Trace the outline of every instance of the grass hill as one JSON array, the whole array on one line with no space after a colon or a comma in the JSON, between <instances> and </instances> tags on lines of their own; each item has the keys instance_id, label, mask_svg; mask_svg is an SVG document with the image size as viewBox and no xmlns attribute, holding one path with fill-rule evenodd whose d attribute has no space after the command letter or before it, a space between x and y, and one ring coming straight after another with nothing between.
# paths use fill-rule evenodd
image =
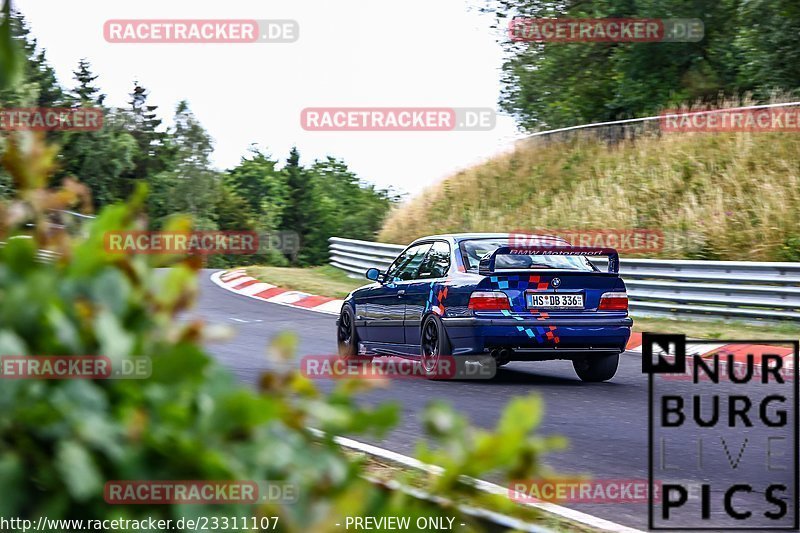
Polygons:
<instances>
[{"instance_id":1,"label":"grass hill","mask_svg":"<svg viewBox=\"0 0 800 533\"><path fill-rule=\"evenodd\" d=\"M522 229L659 229L665 234L665 247L656 257L756 261L800 261L800 133L671 133L644 137L612 144L585 134L562 141L545 140L523 141L514 151L451 176L394 209L379 234L379 241L401 243L432 233L470 231L510 231Z\"/></svg>"}]
</instances>

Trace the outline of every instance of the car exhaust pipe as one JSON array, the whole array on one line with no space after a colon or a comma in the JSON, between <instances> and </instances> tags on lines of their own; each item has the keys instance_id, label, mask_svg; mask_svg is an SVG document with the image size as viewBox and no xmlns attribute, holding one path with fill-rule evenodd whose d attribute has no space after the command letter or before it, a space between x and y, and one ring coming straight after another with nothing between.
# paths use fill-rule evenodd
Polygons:
<instances>
[{"instance_id":1,"label":"car exhaust pipe","mask_svg":"<svg viewBox=\"0 0 800 533\"><path fill-rule=\"evenodd\" d=\"M513 350L506 348L496 348L491 350L490 354L496 362L497 366L501 366L507 364L510 360L513 355Z\"/></svg>"},{"instance_id":2,"label":"car exhaust pipe","mask_svg":"<svg viewBox=\"0 0 800 533\"><path fill-rule=\"evenodd\" d=\"M498 363L501 364L505 364L509 362L513 354L513 350L506 348L500 349Z\"/></svg>"}]
</instances>

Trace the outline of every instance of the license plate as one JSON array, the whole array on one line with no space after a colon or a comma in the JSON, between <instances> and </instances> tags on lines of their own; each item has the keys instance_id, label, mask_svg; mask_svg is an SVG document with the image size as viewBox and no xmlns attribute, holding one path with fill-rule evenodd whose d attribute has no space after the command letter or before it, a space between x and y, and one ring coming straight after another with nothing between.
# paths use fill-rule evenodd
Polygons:
<instances>
[{"instance_id":1,"label":"license plate","mask_svg":"<svg viewBox=\"0 0 800 533\"><path fill-rule=\"evenodd\" d=\"M527 296L527 304L529 308L538 308L549 309L558 308L565 309L578 308L582 309L584 306L584 298L583 294L533 294L529 293Z\"/></svg>"}]
</instances>

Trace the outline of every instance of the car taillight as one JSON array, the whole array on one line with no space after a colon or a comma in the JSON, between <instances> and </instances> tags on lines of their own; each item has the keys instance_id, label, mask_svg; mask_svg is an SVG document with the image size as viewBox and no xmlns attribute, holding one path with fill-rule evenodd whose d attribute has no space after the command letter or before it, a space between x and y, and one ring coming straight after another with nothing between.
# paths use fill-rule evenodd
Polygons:
<instances>
[{"instance_id":1,"label":"car taillight","mask_svg":"<svg viewBox=\"0 0 800 533\"><path fill-rule=\"evenodd\" d=\"M497 310L506 310L510 309L510 303L508 297L504 292L498 291L477 291L472 293L468 305L469 309L478 311Z\"/></svg>"},{"instance_id":2,"label":"car taillight","mask_svg":"<svg viewBox=\"0 0 800 533\"><path fill-rule=\"evenodd\" d=\"M598 310L613 310L617 311L628 310L628 297L626 292L607 292L601 296L600 302Z\"/></svg>"}]
</instances>

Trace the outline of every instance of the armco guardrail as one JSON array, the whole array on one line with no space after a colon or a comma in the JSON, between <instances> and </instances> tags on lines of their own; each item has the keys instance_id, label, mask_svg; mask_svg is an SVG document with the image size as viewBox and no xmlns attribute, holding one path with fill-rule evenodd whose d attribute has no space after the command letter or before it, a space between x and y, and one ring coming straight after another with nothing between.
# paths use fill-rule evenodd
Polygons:
<instances>
[{"instance_id":1,"label":"armco guardrail","mask_svg":"<svg viewBox=\"0 0 800 533\"><path fill-rule=\"evenodd\" d=\"M355 240L333 237L329 239L330 247L331 265L346 271L352 274L363 275L368 268L374 267L385 270L405 247L400 245L378 243L366 241Z\"/></svg>"},{"instance_id":2,"label":"armco guardrail","mask_svg":"<svg viewBox=\"0 0 800 533\"><path fill-rule=\"evenodd\" d=\"M690 113L695 116L749 110L749 111L800 106L800 102L793 101L737 107L701 110L688 110L676 112L666 112L662 115L658 115L635 118L577 125L550 130L537 131L520 138L519 143L536 139L561 140L567 138L574 134L588 132L610 141L617 141L628 138L633 138L643 134L650 133L661 134L661 123L668 118L679 117L681 113Z\"/></svg>"},{"instance_id":3,"label":"armco guardrail","mask_svg":"<svg viewBox=\"0 0 800 533\"><path fill-rule=\"evenodd\" d=\"M56 252L48 250L41 250L41 249L36 252L37 261L41 263L52 263L58 258L59 254ZM5 246L6 242L0 241L0 248ZM19 236L17 237L11 237L14 238L31 238L26 236Z\"/></svg>"},{"instance_id":4,"label":"armco guardrail","mask_svg":"<svg viewBox=\"0 0 800 533\"><path fill-rule=\"evenodd\" d=\"M76 220L83 221L93 220L95 217L91 215L87 215L67 210L50 209L54 213L58 213L58 216L64 216L71 217ZM38 262L44 263L51 263L57 260L59 253L54 251L41 249L36 252ZM65 229L66 225L55 222L50 222L51 227L61 229ZM25 235L19 235L11 238L28 239L32 237ZM5 246L6 242L0 241L0 247ZM33 227L30 223L28 226Z\"/></svg>"},{"instance_id":5,"label":"armco guardrail","mask_svg":"<svg viewBox=\"0 0 800 533\"><path fill-rule=\"evenodd\" d=\"M800 263L776 262L759 263L753 262L672 260L621 259L620 272L627 285L632 314L639 316L702 316L719 319L800 321ZM330 264L351 274L362 275L370 266L385 270L404 247L399 245L387 244L333 237L330 241Z\"/></svg>"}]
</instances>

